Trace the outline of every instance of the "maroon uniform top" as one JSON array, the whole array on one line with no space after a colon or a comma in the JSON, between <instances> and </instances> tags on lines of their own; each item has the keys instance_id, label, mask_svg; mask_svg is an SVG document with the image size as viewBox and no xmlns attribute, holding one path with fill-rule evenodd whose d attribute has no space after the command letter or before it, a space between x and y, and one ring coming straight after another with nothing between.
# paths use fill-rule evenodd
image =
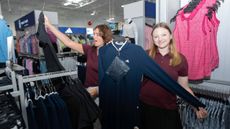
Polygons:
<instances>
[{"instance_id":1,"label":"maroon uniform top","mask_svg":"<svg viewBox=\"0 0 230 129\"><path fill-rule=\"evenodd\" d=\"M140 100L145 103L154 106L159 107L165 109L176 109L176 95L169 92L152 81L146 77L144 77L141 88L140 96ZM182 60L182 62L178 65L174 67L169 65L170 58L169 54L163 56L158 52L157 52L155 57L153 60L158 64L159 64L162 69L166 71L171 78L177 81L178 80L178 76L187 76L188 74L188 66L186 58L181 54Z\"/></svg>"},{"instance_id":2,"label":"maroon uniform top","mask_svg":"<svg viewBox=\"0 0 230 129\"><path fill-rule=\"evenodd\" d=\"M85 54L87 59L86 70L86 75L85 84L83 84L87 87L93 86L97 86L99 85L98 74L98 63L97 48L89 45L85 45L84 43L83 48L84 54Z\"/></svg>"}]
</instances>

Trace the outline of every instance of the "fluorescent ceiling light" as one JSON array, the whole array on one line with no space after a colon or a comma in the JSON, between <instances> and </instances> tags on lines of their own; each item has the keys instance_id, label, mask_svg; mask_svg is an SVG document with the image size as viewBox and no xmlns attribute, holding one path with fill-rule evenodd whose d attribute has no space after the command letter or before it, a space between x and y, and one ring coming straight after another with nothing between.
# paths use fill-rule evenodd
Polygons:
<instances>
[{"instance_id":1,"label":"fluorescent ceiling light","mask_svg":"<svg viewBox=\"0 0 230 129\"><path fill-rule=\"evenodd\" d=\"M96 13L96 11L93 11L90 15L94 16Z\"/></svg>"},{"instance_id":2,"label":"fluorescent ceiling light","mask_svg":"<svg viewBox=\"0 0 230 129\"><path fill-rule=\"evenodd\" d=\"M85 0L68 0L73 2L71 3L78 3L83 1Z\"/></svg>"},{"instance_id":3,"label":"fluorescent ceiling light","mask_svg":"<svg viewBox=\"0 0 230 129\"><path fill-rule=\"evenodd\" d=\"M64 6L67 6L71 4L71 2L68 2L64 3Z\"/></svg>"},{"instance_id":4,"label":"fluorescent ceiling light","mask_svg":"<svg viewBox=\"0 0 230 129\"><path fill-rule=\"evenodd\" d=\"M70 6L68 5L75 6L77 8L79 8L87 5L92 3L96 1L97 0L67 0L64 4L64 6Z\"/></svg>"},{"instance_id":5,"label":"fluorescent ceiling light","mask_svg":"<svg viewBox=\"0 0 230 129\"><path fill-rule=\"evenodd\" d=\"M106 20L108 23L115 23L115 18L113 17L109 18Z\"/></svg>"}]
</instances>

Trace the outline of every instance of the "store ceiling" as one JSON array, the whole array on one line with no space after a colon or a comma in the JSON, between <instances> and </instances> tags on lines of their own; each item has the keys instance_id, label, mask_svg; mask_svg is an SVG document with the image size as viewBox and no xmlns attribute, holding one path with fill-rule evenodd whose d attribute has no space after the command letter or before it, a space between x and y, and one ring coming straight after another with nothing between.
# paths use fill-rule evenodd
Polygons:
<instances>
[{"instance_id":1,"label":"store ceiling","mask_svg":"<svg viewBox=\"0 0 230 129\"><path fill-rule=\"evenodd\" d=\"M44 1L45 1L45 6L44 10L47 11L51 11L58 12L58 14L59 18L63 19L69 17L74 17L78 19L91 19L95 20L100 19L106 20L110 17L115 17L116 20L120 20L123 19L123 9L121 5L130 3L135 2L141 0L98 0L95 2L83 7L79 8L71 7L67 7L63 5L65 1L65 0L0 0L2 9L2 12L3 16L11 15L14 16L19 16L15 18L15 20L34 10L42 10L43 5ZM96 11L96 15L92 16L90 14L94 11Z\"/></svg>"}]
</instances>

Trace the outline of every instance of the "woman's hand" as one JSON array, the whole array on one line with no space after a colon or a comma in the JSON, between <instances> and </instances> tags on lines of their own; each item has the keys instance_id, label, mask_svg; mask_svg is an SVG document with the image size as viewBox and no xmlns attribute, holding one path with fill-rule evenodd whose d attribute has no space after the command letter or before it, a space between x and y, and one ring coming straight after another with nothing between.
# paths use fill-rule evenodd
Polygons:
<instances>
[{"instance_id":1,"label":"woman's hand","mask_svg":"<svg viewBox=\"0 0 230 129\"><path fill-rule=\"evenodd\" d=\"M87 88L87 90L92 97L97 97L99 93L98 90L98 86L94 87L91 87Z\"/></svg>"},{"instance_id":2,"label":"woman's hand","mask_svg":"<svg viewBox=\"0 0 230 129\"><path fill-rule=\"evenodd\" d=\"M203 119L207 117L208 115L208 114L207 110L201 107L199 107L199 110L195 109L196 115L198 119Z\"/></svg>"}]
</instances>

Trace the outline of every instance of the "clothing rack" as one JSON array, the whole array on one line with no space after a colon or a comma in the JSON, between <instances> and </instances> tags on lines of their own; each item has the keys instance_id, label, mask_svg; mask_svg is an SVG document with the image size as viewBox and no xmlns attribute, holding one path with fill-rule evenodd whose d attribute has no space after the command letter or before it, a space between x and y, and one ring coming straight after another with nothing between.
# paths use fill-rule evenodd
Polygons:
<instances>
[{"instance_id":1,"label":"clothing rack","mask_svg":"<svg viewBox=\"0 0 230 129\"><path fill-rule=\"evenodd\" d=\"M209 96L215 98L224 100L228 101L230 98L230 84L222 81L210 80L206 81L204 82L206 83L198 84L190 84L190 87L193 91L194 92L198 94Z\"/></svg>"},{"instance_id":2,"label":"clothing rack","mask_svg":"<svg viewBox=\"0 0 230 129\"><path fill-rule=\"evenodd\" d=\"M8 90L13 89L13 91L17 91L16 81L15 76L15 72L10 69L7 69L10 71L11 81L13 83L2 86L0 86L0 91Z\"/></svg>"},{"instance_id":3,"label":"clothing rack","mask_svg":"<svg viewBox=\"0 0 230 129\"><path fill-rule=\"evenodd\" d=\"M6 82L6 85L1 85L0 88L0 92L4 93L5 92L10 93L11 96L16 97L20 97L22 94L22 92L20 92L20 88L17 87L16 77L16 73L14 72L24 69L24 67L22 67L16 64L13 64L9 61L7 61L6 66L6 68L4 68L4 73L5 71L6 76L0 77L1 78ZM15 121L17 120L13 118L8 122L11 123L14 121L14 123L20 122L22 123L18 123L18 125L14 125L15 127L22 124L24 124L23 121L22 115L20 114L20 110L19 110L20 108L18 104L16 104L16 102L14 98L12 98L12 101L15 101L15 103L11 105L11 106L15 104L16 107L14 108L10 108L11 111L14 116L17 114L17 117L21 116L20 118L16 118L19 120ZM6 115L4 119L8 119L7 117L10 115ZM9 81L4 79L8 79L9 77ZM17 111L16 109L17 106ZM9 100L11 100L10 98Z\"/></svg>"},{"instance_id":4,"label":"clothing rack","mask_svg":"<svg viewBox=\"0 0 230 129\"><path fill-rule=\"evenodd\" d=\"M70 57L79 56L79 53L71 52L65 52L61 53L57 53L57 57L59 58ZM40 60L45 60L44 56L35 55L27 54L20 53L19 56L22 57L33 59Z\"/></svg>"},{"instance_id":5,"label":"clothing rack","mask_svg":"<svg viewBox=\"0 0 230 129\"><path fill-rule=\"evenodd\" d=\"M204 103L206 105L205 109L206 109L208 113L208 117L202 120L202 121L198 120L195 113L194 112L192 107L186 103L184 103L180 104L179 112L180 112L183 127L185 128L194 129L199 128L208 129L213 128L224 129L228 129L230 128L229 123L230 113L229 115L230 103L230 86L228 82L226 82L215 80L207 80L200 84L191 84L189 85L193 92L198 96L200 101ZM192 125L190 124L193 123Z\"/></svg>"},{"instance_id":6,"label":"clothing rack","mask_svg":"<svg viewBox=\"0 0 230 129\"><path fill-rule=\"evenodd\" d=\"M60 53L57 53L57 57L59 58L70 57L79 56L81 54L74 52L64 52Z\"/></svg>"},{"instance_id":7,"label":"clothing rack","mask_svg":"<svg viewBox=\"0 0 230 129\"><path fill-rule=\"evenodd\" d=\"M19 90L21 94L20 97L21 106L22 114L27 128L28 126L28 122L26 109L25 100L24 88L23 84L29 82L42 80L56 78L58 77L69 76L77 74L77 71L60 71L56 72L53 72L40 74L24 76L20 75L17 75L16 77L18 81Z\"/></svg>"},{"instance_id":8,"label":"clothing rack","mask_svg":"<svg viewBox=\"0 0 230 129\"><path fill-rule=\"evenodd\" d=\"M205 82L210 83L223 85L228 86L230 86L230 82L229 81L225 81L210 79L212 80L205 80Z\"/></svg>"},{"instance_id":9,"label":"clothing rack","mask_svg":"<svg viewBox=\"0 0 230 129\"><path fill-rule=\"evenodd\" d=\"M3 85L5 86L0 86L0 91L4 91L13 89L13 91L11 93L12 96L17 97L15 96L20 96L19 89L17 88L16 75L15 71L18 71L24 69L24 68L16 64L11 64L10 61L8 65L7 63L7 66L4 70L7 76L11 79L11 83L9 84Z\"/></svg>"},{"instance_id":10,"label":"clothing rack","mask_svg":"<svg viewBox=\"0 0 230 129\"><path fill-rule=\"evenodd\" d=\"M19 57L29 58L30 59L40 60L44 60L44 57L36 55L26 54L21 53L20 52Z\"/></svg>"},{"instance_id":11,"label":"clothing rack","mask_svg":"<svg viewBox=\"0 0 230 129\"><path fill-rule=\"evenodd\" d=\"M152 28L154 25L151 25L147 23L145 23L145 25Z\"/></svg>"}]
</instances>

